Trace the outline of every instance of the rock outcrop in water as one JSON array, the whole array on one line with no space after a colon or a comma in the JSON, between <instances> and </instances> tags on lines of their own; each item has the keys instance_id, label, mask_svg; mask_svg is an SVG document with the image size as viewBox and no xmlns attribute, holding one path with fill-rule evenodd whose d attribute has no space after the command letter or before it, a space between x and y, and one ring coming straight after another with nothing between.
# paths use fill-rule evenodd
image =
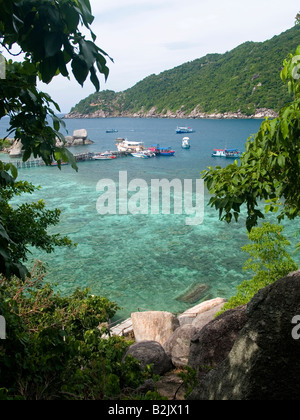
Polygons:
<instances>
[{"instance_id":1,"label":"rock outcrop in water","mask_svg":"<svg viewBox=\"0 0 300 420\"><path fill-rule=\"evenodd\" d=\"M73 136L66 136L65 138L66 142L65 147L73 147L87 145L93 144L94 142L89 139L88 136L87 130L83 129L78 129L80 130L76 130L73 132ZM63 143L58 140L57 143L58 147L63 145Z\"/></svg>"},{"instance_id":2,"label":"rock outcrop in water","mask_svg":"<svg viewBox=\"0 0 300 420\"><path fill-rule=\"evenodd\" d=\"M88 136L87 130L83 129L79 129L74 131L72 136L66 136L65 139L66 143L64 144L61 140L57 139L56 146L59 147L65 146L66 147L74 147L79 146L90 145L95 143L89 139ZM6 148L4 151L8 153L11 157L15 158L22 157L23 153L23 146L21 140L17 140L11 139L12 146L10 148Z\"/></svg>"}]
</instances>

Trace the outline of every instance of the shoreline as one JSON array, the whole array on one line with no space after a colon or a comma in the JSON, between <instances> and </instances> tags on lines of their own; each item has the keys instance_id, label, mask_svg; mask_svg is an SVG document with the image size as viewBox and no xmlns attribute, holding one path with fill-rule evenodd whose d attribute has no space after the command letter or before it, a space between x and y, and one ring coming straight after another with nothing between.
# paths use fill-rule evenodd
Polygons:
<instances>
[{"instance_id":1,"label":"shoreline","mask_svg":"<svg viewBox=\"0 0 300 420\"><path fill-rule=\"evenodd\" d=\"M145 118L150 119L154 118L165 119L229 119L254 119L277 118L279 113L269 109L264 108L260 109L257 109L255 113L251 115L247 115L243 114L239 111L235 112L230 112L220 113L218 112L209 114L200 112L196 109L189 114L185 114L184 111L180 110L176 112L167 111L166 113L157 113L155 107L147 112L141 111L134 113L112 113L99 110L89 114L84 114L76 112L67 113L62 117L65 119L95 119L118 118Z\"/></svg>"}]
</instances>

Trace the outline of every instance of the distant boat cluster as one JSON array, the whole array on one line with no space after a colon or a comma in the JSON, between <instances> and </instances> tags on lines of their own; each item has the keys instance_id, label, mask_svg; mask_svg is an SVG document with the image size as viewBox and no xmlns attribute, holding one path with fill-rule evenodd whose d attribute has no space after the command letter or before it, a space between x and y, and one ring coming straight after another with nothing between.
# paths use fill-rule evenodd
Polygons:
<instances>
[{"instance_id":1,"label":"distant boat cluster","mask_svg":"<svg viewBox=\"0 0 300 420\"><path fill-rule=\"evenodd\" d=\"M150 148L146 148L143 142L130 141L126 139L117 139L116 145L119 152L124 152L138 158L149 158L157 156L174 156L175 152L171 147L162 147L158 144L153 144Z\"/></svg>"},{"instance_id":2,"label":"distant boat cluster","mask_svg":"<svg viewBox=\"0 0 300 420\"><path fill-rule=\"evenodd\" d=\"M158 156L175 156L175 151L170 147L162 147L158 144L154 144L148 148L145 147L144 142L132 141L122 138L116 139L117 153L108 151L104 153L96 153L93 157L94 160L113 160L117 158L117 154L124 154L139 158L146 159ZM213 149L212 157L230 158L234 158L236 159L241 157L241 152L236 149L230 149L227 148L223 149ZM188 134L195 133L195 131L192 127L180 126L176 127L176 134ZM181 144L182 149L191 149L190 139L189 137L183 137ZM106 130L106 133L117 133L118 129L112 128Z\"/></svg>"}]
</instances>

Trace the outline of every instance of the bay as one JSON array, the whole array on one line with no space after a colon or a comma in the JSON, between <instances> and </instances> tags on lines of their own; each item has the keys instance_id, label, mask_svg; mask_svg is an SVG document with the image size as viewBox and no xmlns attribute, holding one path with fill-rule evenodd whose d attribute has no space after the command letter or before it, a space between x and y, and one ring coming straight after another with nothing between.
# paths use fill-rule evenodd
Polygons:
<instances>
[{"instance_id":1,"label":"bay","mask_svg":"<svg viewBox=\"0 0 300 420\"><path fill-rule=\"evenodd\" d=\"M115 141L117 136L134 141L143 141L147 147L158 142L161 146L172 147L176 152L174 157L160 157L149 159L138 159L131 157L119 158L113 161L80 162L78 174L68 166L64 166L61 171L54 167L44 167L19 170L19 177L43 188L39 191L18 201L43 199L49 209L58 208L62 210L61 223L52 231L67 235L79 245L74 249L57 249L55 253L48 255L34 250L29 262L32 266L36 258L46 262L48 269L46 279L57 286L62 293L69 294L78 287L89 287L92 294L102 295L117 303L121 308L116 318L128 317L131 312L141 309L170 311L176 313L182 312L192 305L179 297L187 291L203 287L204 294L199 297L199 301L219 297L228 298L234 294L236 286L250 276L241 269L248 256L240 248L248 242L244 217L237 223L227 224L219 221L217 212L207 206L209 195L205 194L205 221L199 226L186 226L186 215L150 215L99 215L96 206L100 193L95 189L99 180L110 179L118 185L120 172L127 172L128 180L141 179L150 185L152 179L200 179L200 172L208 166L225 166L229 161L211 157L213 148L237 148L243 151L246 139L258 130L261 120L196 120L115 118L111 119L96 119L66 120L68 134L72 135L74 130L85 128L94 144L70 149L74 153L87 152L103 152L107 150L116 150ZM182 135L175 134L176 126L191 126L196 132L190 135L191 149L186 151L181 148ZM297 230L296 222L284 221L286 235L294 242L292 235ZM8 120L3 118L0 122L0 138L6 134ZM118 129L117 133L107 134L106 129Z\"/></svg>"}]
</instances>

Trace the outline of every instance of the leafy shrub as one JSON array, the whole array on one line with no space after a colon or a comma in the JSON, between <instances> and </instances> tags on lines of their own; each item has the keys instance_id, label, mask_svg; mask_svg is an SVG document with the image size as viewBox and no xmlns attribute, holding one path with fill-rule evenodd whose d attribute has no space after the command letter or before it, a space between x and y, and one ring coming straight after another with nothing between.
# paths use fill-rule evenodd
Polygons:
<instances>
[{"instance_id":1,"label":"leafy shrub","mask_svg":"<svg viewBox=\"0 0 300 420\"><path fill-rule=\"evenodd\" d=\"M252 270L255 274L253 278L242 283L237 288L237 295L231 298L225 305L222 312L248 303L259 290L264 288L290 273L298 269L297 265L293 260L287 251L287 247L291 245L289 241L282 235L283 226L267 223L263 223L261 227L257 227L252 229L248 236L251 243L243 247L242 250L250 254L250 259L245 263L244 270Z\"/></svg>"},{"instance_id":2,"label":"leafy shrub","mask_svg":"<svg viewBox=\"0 0 300 420\"><path fill-rule=\"evenodd\" d=\"M91 295L88 289L76 290L70 297L65 297L54 291L51 285L43 282L44 272L41 265L37 264L31 276L23 281L15 277L8 281L0 276L0 313L5 317L7 326L6 340L0 340L0 399L51 400L59 399L94 400L110 398L120 398L121 394L129 392L139 386L149 376L149 372L142 372L138 362L132 358L122 359L127 348L131 343L120 337L102 338L105 328L99 328L99 324L106 322L116 314L117 305L102 297Z\"/></svg>"}]
</instances>

